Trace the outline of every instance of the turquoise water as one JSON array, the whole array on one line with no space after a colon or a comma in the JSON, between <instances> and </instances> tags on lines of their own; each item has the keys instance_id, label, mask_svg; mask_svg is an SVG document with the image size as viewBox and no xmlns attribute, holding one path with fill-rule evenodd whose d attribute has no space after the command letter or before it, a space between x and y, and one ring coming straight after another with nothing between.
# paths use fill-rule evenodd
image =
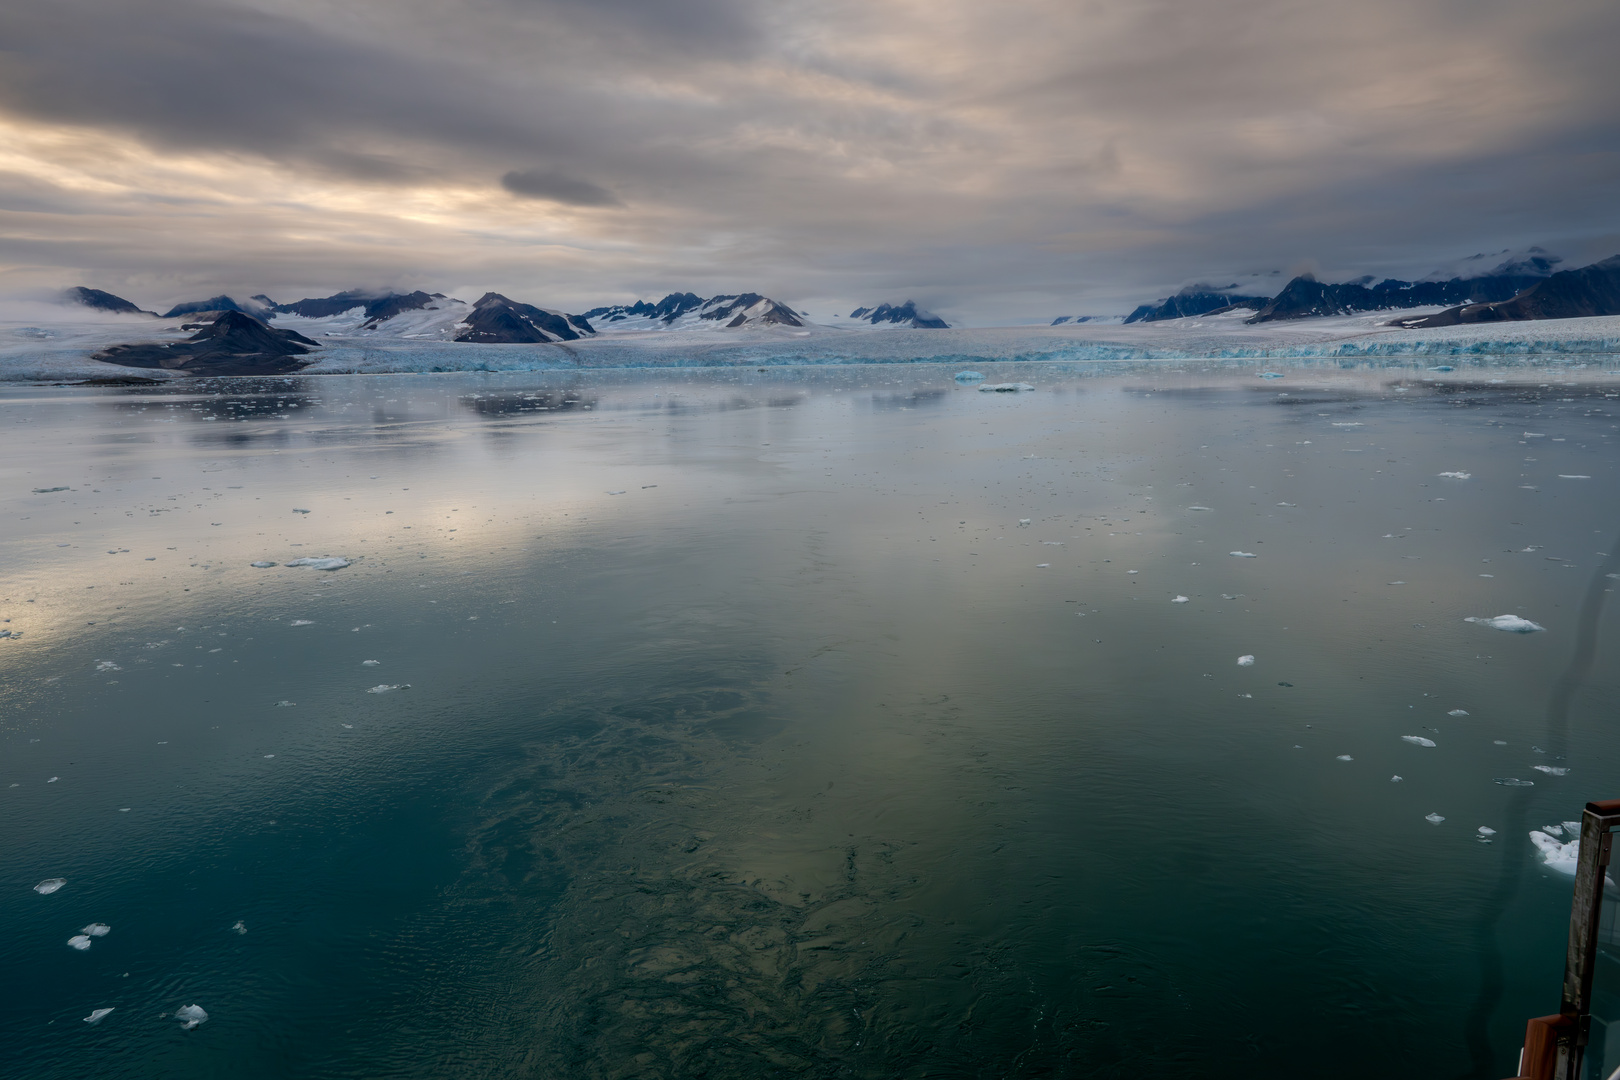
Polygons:
<instances>
[{"instance_id":1,"label":"turquoise water","mask_svg":"<svg viewBox=\"0 0 1620 1080\"><path fill-rule=\"evenodd\" d=\"M1033 393L982 394L939 368L293 378L182 390L36 388L0 394L5 553L0 593L0 682L0 1074L68 1077L1509 1075L1526 1018L1556 1009L1571 881L1542 864L1526 833L1620 792L1614 611L1600 615L1597 661L1560 736L1546 707L1620 530L1614 387L1566 372L1436 387L1419 372L1141 373L1110 379L1026 365ZM1462 621L1508 613L1547 628L1521 636ZM320 555L353 560L335 572L283 565ZM94 921L112 928L81 952L66 942ZM174 1012L194 1003L209 1020L185 1031Z\"/></svg>"}]
</instances>

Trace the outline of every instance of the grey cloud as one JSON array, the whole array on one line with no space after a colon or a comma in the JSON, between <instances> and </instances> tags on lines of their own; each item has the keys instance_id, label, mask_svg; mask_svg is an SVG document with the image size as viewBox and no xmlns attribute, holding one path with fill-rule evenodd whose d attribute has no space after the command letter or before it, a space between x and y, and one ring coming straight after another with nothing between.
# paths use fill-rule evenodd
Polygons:
<instances>
[{"instance_id":1,"label":"grey cloud","mask_svg":"<svg viewBox=\"0 0 1620 1080\"><path fill-rule=\"evenodd\" d=\"M501 177L501 184L506 190L520 196L550 200L566 204L587 207L623 206L622 201L609 191L597 185L552 171L530 170L508 172Z\"/></svg>"}]
</instances>

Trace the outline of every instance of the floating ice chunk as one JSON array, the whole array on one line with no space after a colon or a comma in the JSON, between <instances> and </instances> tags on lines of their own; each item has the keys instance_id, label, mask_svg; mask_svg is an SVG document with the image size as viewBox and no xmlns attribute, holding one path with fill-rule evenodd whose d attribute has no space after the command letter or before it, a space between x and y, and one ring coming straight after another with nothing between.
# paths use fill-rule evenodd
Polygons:
<instances>
[{"instance_id":1,"label":"floating ice chunk","mask_svg":"<svg viewBox=\"0 0 1620 1080\"><path fill-rule=\"evenodd\" d=\"M1453 717L1462 717L1471 715L1465 710L1459 708L1448 711L1447 715Z\"/></svg>"},{"instance_id":2,"label":"floating ice chunk","mask_svg":"<svg viewBox=\"0 0 1620 1080\"><path fill-rule=\"evenodd\" d=\"M619 490L615 491L607 491L606 493L610 495L617 495L624 494L627 492L624 490Z\"/></svg>"},{"instance_id":3,"label":"floating ice chunk","mask_svg":"<svg viewBox=\"0 0 1620 1080\"><path fill-rule=\"evenodd\" d=\"M104 671L118 671L122 669L118 664L110 660L97 660L95 670L99 672Z\"/></svg>"},{"instance_id":4,"label":"floating ice chunk","mask_svg":"<svg viewBox=\"0 0 1620 1080\"><path fill-rule=\"evenodd\" d=\"M372 694L380 694L400 689L410 688L411 684L380 684L369 689L365 692Z\"/></svg>"},{"instance_id":5,"label":"floating ice chunk","mask_svg":"<svg viewBox=\"0 0 1620 1080\"><path fill-rule=\"evenodd\" d=\"M100 1008L93 1009L88 1017L83 1018L84 1022L92 1024L98 1023L113 1011L115 1007Z\"/></svg>"},{"instance_id":6,"label":"floating ice chunk","mask_svg":"<svg viewBox=\"0 0 1620 1080\"><path fill-rule=\"evenodd\" d=\"M66 486L53 486L55 487L37 488L32 489L32 493L38 494L55 493L71 490Z\"/></svg>"},{"instance_id":7,"label":"floating ice chunk","mask_svg":"<svg viewBox=\"0 0 1620 1080\"><path fill-rule=\"evenodd\" d=\"M1206 506L1196 505L1186 508L1190 511L1197 512L1211 512L1214 509Z\"/></svg>"},{"instance_id":8,"label":"floating ice chunk","mask_svg":"<svg viewBox=\"0 0 1620 1080\"><path fill-rule=\"evenodd\" d=\"M1346 762L1351 762L1354 760L1352 756L1347 754L1344 754L1336 756L1336 760Z\"/></svg>"},{"instance_id":9,"label":"floating ice chunk","mask_svg":"<svg viewBox=\"0 0 1620 1080\"><path fill-rule=\"evenodd\" d=\"M1436 474L1440 477L1462 480L1467 480L1471 478L1471 474L1465 471L1447 471Z\"/></svg>"},{"instance_id":10,"label":"floating ice chunk","mask_svg":"<svg viewBox=\"0 0 1620 1080\"><path fill-rule=\"evenodd\" d=\"M1248 553L1236 550L1229 552L1229 556L1243 558L1255 558L1258 556L1254 553Z\"/></svg>"},{"instance_id":11,"label":"floating ice chunk","mask_svg":"<svg viewBox=\"0 0 1620 1080\"><path fill-rule=\"evenodd\" d=\"M1403 781L1403 777L1397 774L1398 775L1392 775L1391 782L1398 783Z\"/></svg>"},{"instance_id":12,"label":"floating ice chunk","mask_svg":"<svg viewBox=\"0 0 1620 1080\"><path fill-rule=\"evenodd\" d=\"M239 934L247 934L247 928L244 921L238 920L230 929Z\"/></svg>"},{"instance_id":13,"label":"floating ice chunk","mask_svg":"<svg viewBox=\"0 0 1620 1080\"><path fill-rule=\"evenodd\" d=\"M194 1004L179 1008L175 1014L175 1018L181 1021L182 1028L190 1031L208 1020L208 1013L202 1008Z\"/></svg>"},{"instance_id":14,"label":"floating ice chunk","mask_svg":"<svg viewBox=\"0 0 1620 1080\"><path fill-rule=\"evenodd\" d=\"M1036 568L1048 568L1052 565L1049 563L1043 563L1039 564L1036 564Z\"/></svg>"},{"instance_id":15,"label":"floating ice chunk","mask_svg":"<svg viewBox=\"0 0 1620 1080\"><path fill-rule=\"evenodd\" d=\"M1259 373L1258 377L1264 379L1271 380L1284 378L1283 373L1271 372L1265 372Z\"/></svg>"},{"instance_id":16,"label":"floating ice chunk","mask_svg":"<svg viewBox=\"0 0 1620 1080\"><path fill-rule=\"evenodd\" d=\"M1493 740L1494 745L1501 746L1505 746L1509 744L1504 740Z\"/></svg>"},{"instance_id":17,"label":"floating ice chunk","mask_svg":"<svg viewBox=\"0 0 1620 1080\"><path fill-rule=\"evenodd\" d=\"M49 895L61 889L66 883L66 879L60 878L49 878L42 881L33 887L36 892L42 895Z\"/></svg>"},{"instance_id":18,"label":"floating ice chunk","mask_svg":"<svg viewBox=\"0 0 1620 1080\"><path fill-rule=\"evenodd\" d=\"M1419 746L1432 748L1436 746L1435 742L1427 738L1418 736L1409 735L1405 736L1401 736L1401 740Z\"/></svg>"},{"instance_id":19,"label":"floating ice chunk","mask_svg":"<svg viewBox=\"0 0 1620 1080\"><path fill-rule=\"evenodd\" d=\"M1466 617L1464 621L1488 626L1496 630L1525 634L1542 631L1545 627L1512 614L1505 614L1490 618L1476 617Z\"/></svg>"},{"instance_id":20,"label":"floating ice chunk","mask_svg":"<svg viewBox=\"0 0 1620 1080\"><path fill-rule=\"evenodd\" d=\"M285 564L288 567L306 567L317 570L328 571L334 571L352 565L352 561L344 557L324 556L320 557L306 557L291 561Z\"/></svg>"},{"instance_id":21,"label":"floating ice chunk","mask_svg":"<svg viewBox=\"0 0 1620 1080\"><path fill-rule=\"evenodd\" d=\"M263 757L265 759L272 759L277 756L273 753L268 754L264 754Z\"/></svg>"},{"instance_id":22,"label":"floating ice chunk","mask_svg":"<svg viewBox=\"0 0 1620 1080\"><path fill-rule=\"evenodd\" d=\"M292 512L302 514L308 514L312 512L309 509L297 508L293 508Z\"/></svg>"},{"instance_id":23,"label":"floating ice chunk","mask_svg":"<svg viewBox=\"0 0 1620 1080\"><path fill-rule=\"evenodd\" d=\"M1432 813L1425 815L1425 820L1432 824L1437 825L1444 822L1445 818L1437 813L1430 812Z\"/></svg>"},{"instance_id":24,"label":"floating ice chunk","mask_svg":"<svg viewBox=\"0 0 1620 1080\"><path fill-rule=\"evenodd\" d=\"M1020 518L1017 523L1019 527L1028 527L1031 523L1032 519L1026 518Z\"/></svg>"},{"instance_id":25,"label":"floating ice chunk","mask_svg":"<svg viewBox=\"0 0 1620 1080\"><path fill-rule=\"evenodd\" d=\"M1294 507L1298 505L1290 502L1278 502L1276 505L1280 507Z\"/></svg>"},{"instance_id":26,"label":"floating ice chunk","mask_svg":"<svg viewBox=\"0 0 1620 1080\"><path fill-rule=\"evenodd\" d=\"M380 661L372 659L368 660L362 661L363 666L380 666Z\"/></svg>"},{"instance_id":27,"label":"floating ice chunk","mask_svg":"<svg viewBox=\"0 0 1620 1080\"><path fill-rule=\"evenodd\" d=\"M1191 602L1187 596L1178 594L1169 602L1179 604Z\"/></svg>"},{"instance_id":28,"label":"floating ice chunk","mask_svg":"<svg viewBox=\"0 0 1620 1080\"><path fill-rule=\"evenodd\" d=\"M275 703L274 707L296 707L297 703L290 700L282 700Z\"/></svg>"},{"instance_id":29,"label":"floating ice chunk","mask_svg":"<svg viewBox=\"0 0 1620 1080\"><path fill-rule=\"evenodd\" d=\"M1333 422L1332 426L1343 428L1350 428L1364 426L1364 424L1360 422Z\"/></svg>"},{"instance_id":30,"label":"floating ice chunk","mask_svg":"<svg viewBox=\"0 0 1620 1080\"><path fill-rule=\"evenodd\" d=\"M981 381L986 377L980 372L971 370L965 370L957 373L954 377L955 381L963 383Z\"/></svg>"},{"instance_id":31,"label":"floating ice chunk","mask_svg":"<svg viewBox=\"0 0 1620 1080\"><path fill-rule=\"evenodd\" d=\"M1532 766L1536 771L1540 771L1549 775L1558 776L1562 776L1567 775L1571 770L1567 767L1543 765Z\"/></svg>"},{"instance_id":32,"label":"floating ice chunk","mask_svg":"<svg viewBox=\"0 0 1620 1080\"><path fill-rule=\"evenodd\" d=\"M1577 831L1573 839L1563 842L1541 830L1532 830L1529 834L1529 838L1541 854L1544 865L1555 871L1573 877L1577 869L1580 843Z\"/></svg>"},{"instance_id":33,"label":"floating ice chunk","mask_svg":"<svg viewBox=\"0 0 1620 1080\"><path fill-rule=\"evenodd\" d=\"M263 560L251 562L250 566L254 568L270 568L274 567L278 564L273 561Z\"/></svg>"},{"instance_id":34,"label":"floating ice chunk","mask_svg":"<svg viewBox=\"0 0 1620 1080\"><path fill-rule=\"evenodd\" d=\"M1508 787L1529 787L1534 786L1534 782L1532 781L1515 778L1494 778L1493 782L1498 785Z\"/></svg>"},{"instance_id":35,"label":"floating ice chunk","mask_svg":"<svg viewBox=\"0 0 1620 1080\"><path fill-rule=\"evenodd\" d=\"M81 932L91 937L102 937L107 935L111 929L110 925L104 923L94 922L83 928Z\"/></svg>"},{"instance_id":36,"label":"floating ice chunk","mask_svg":"<svg viewBox=\"0 0 1620 1080\"><path fill-rule=\"evenodd\" d=\"M83 934L73 936L68 939L67 944L72 948L79 951L87 950L91 947L92 941L90 937Z\"/></svg>"},{"instance_id":37,"label":"floating ice chunk","mask_svg":"<svg viewBox=\"0 0 1620 1080\"><path fill-rule=\"evenodd\" d=\"M314 622L310 620L304 620L300 619L291 621L290 625L295 627L300 626L314 625Z\"/></svg>"},{"instance_id":38,"label":"floating ice chunk","mask_svg":"<svg viewBox=\"0 0 1620 1080\"><path fill-rule=\"evenodd\" d=\"M1246 654L1237 658L1236 665L1246 667L1253 666L1255 662L1255 656L1251 654Z\"/></svg>"},{"instance_id":39,"label":"floating ice chunk","mask_svg":"<svg viewBox=\"0 0 1620 1080\"><path fill-rule=\"evenodd\" d=\"M1580 474L1558 474L1560 479L1583 480L1592 478L1588 475Z\"/></svg>"},{"instance_id":40,"label":"floating ice chunk","mask_svg":"<svg viewBox=\"0 0 1620 1080\"><path fill-rule=\"evenodd\" d=\"M1480 826L1477 831L1478 835L1484 837L1488 837L1496 835L1496 830L1486 826Z\"/></svg>"},{"instance_id":41,"label":"floating ice chunk","mask_svg":"<svg viewBox=\"0 0 1620 1080\"><path fill-rule=\"evenodd\" d=\"M1522 433L1524 438L1539 438L1546 437L1544 433L1527 432Z\"/></svg>"},{"instance_id":42,"label":"floating ice chunk","mask_svg":"<svg viewBox=\"0 0 1620 1080\"><path fill-rule=\"evenodd\" d=\"M1002 393L1028 391L1032 391L1036 388L1028 383L1014 383L983 384L978 387L980 392L993 392Z\"/></svg>"}]
</instances>

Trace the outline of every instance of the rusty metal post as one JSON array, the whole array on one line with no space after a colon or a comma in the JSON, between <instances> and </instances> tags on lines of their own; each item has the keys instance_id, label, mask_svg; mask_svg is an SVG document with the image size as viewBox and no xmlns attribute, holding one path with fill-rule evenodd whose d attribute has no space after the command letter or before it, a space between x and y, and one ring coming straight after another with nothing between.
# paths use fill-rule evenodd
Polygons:
<instances>
[{"instance_id":1,"label":"rusty metal post","mask_svg":"<svg viewBox=\"0 0 1620 1080\"><path fill-rule=\"evenodd\" d=\"M1602 896L1607 868L1610 864L1613 835L1611 831L1620 821L1620 800L1588 803L1583 812L1560 1013L1571 1023L1558 1031L1557 1080L1578 1080L1582 1060L1589 1038L1593 979L1596 963Z\"/></svg>"}]
</instances>

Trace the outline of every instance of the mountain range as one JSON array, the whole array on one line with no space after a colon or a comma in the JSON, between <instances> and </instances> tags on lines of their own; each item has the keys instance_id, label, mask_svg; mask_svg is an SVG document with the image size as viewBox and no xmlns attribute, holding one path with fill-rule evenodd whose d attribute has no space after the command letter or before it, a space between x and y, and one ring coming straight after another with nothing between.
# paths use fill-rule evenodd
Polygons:
<instances>
[{"instance_id":1,"label":"mountain range","mask_svg":"<svg viewBox=\"0 0 1620 1080\"><path fill-rule=\"evenodd\" d=\"M1463 304L1431 316L1395 320L1390 324L1411 328L1452 326L1457 324L1568 318L1620 314L1620 254L1583 268L1557 272L1505 300Z\"/></svg>"},{"instance_id":2,"label":"mountain range","mask_svg":"<svg viewBox=\"0 0 1620 1080\"><path fill-rule=\"evenodd\" d=\"M289 374L304 367L309 362L296 359L321 344L291 330L273 328L245 312L229 311L201 327L185 342L116 345L93 355L93 359L128 367L159 368L195 376L255 376Z\"/></svg>"},{"instance_id":3,"label":"mountain range","mask_svg":"<svg viewBox=\"0 0 1620 1080\"><path fill-rule=\"evenodd\" d=\"M918 308L914 301L909 299L897 306L884 303L874 307L860 307L851 312L849 318L867 322L875 326L885 323L913 328L946 329L950 326L942 319L925 310Z\"/></svg>"}]
</instances>

